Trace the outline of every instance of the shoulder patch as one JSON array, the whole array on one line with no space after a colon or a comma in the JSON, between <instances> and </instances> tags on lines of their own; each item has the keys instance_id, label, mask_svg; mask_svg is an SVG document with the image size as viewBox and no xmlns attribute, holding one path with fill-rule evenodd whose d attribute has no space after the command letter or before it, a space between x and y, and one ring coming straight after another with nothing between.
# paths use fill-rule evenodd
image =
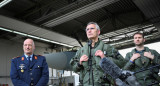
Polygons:
<instances>
[{"instance_id":1,"label":"shoulder patch","mask_svg":"<svg viewBox=\"0 0 160 86\"><path fill-rule=\"evenodd\" d=\"M21 56L16 56L18 57L14 57L11 59L19 58Z\"/></svg>"}]
</instances>

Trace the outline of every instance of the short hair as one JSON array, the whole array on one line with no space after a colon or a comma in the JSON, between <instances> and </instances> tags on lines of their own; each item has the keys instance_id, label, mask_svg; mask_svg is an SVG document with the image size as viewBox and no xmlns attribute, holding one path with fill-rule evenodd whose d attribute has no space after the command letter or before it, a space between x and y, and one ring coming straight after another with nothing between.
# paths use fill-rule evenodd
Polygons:
<instances>
[{"instance_id":1,"label":"short hair","mask_svg":"<svg viewBox=\"0 0 160 86\"><path fill-rule=\"evenodd\" d=\"M136 34L142 35L143 39L144 38L144 34L140 32L136 32L135 34L134 32L133 39Z\"/></svg>"},{"instance_id":2,"label":"short hair","mask_svg":"<svg viewBox=\"0 0 160 86\"><path fill-rule=\"evenodd\" d=\"M99 31L100 29L99 25L95 22L89 22L87 25L87 26L91 24L94 24Z\"/></svg>"}]
</instances>

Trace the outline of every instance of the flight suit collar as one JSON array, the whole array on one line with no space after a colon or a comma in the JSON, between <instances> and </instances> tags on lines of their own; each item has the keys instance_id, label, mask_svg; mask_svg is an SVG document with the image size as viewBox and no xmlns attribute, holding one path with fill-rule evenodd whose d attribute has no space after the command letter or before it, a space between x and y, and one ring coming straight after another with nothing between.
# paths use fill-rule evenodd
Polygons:
<instances>
[{"instance_id":1,"label":"flight suit collar","mask_svg":"<svg viewBox=\"0 0 160 86\"><path fill-rule=\"evenodd\" d=\"M144 50L140 51L137 51L135 47L131 52L133 53L137 53L148 52L150 51L148 47L144 47Z\"/></svg>"},{"instance_id":2,"label":"flight suit collar","mask_svg":"<svg viewBox=\"0 0 160 86\"><path fill-rule=\"evenodd\" d=\"M95 42L95 44L94 48L95 48L99 45L100 41L99 38L97 42Z\"/></svg>"}]
</instances>

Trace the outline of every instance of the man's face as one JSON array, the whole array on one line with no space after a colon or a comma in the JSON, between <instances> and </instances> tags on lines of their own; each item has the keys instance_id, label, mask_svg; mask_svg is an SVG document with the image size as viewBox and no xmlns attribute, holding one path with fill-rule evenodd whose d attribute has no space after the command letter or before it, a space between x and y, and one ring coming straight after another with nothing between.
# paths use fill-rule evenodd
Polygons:
<instances>
[{"instance_id":1,"label":"man's face","mask_svg":"<svg viewBox=\"0 0 160 86\"><path fill-rule=\"evenodd\" d=\"M138 34L135 34L134 37L134 42L136 46L140 46L144 44L145 40L142 35Z\"/></svg>"},{"instance_id":2,"label":"man's face","mask_svg":"<svg viewBox=\"0 0 160 86\"><path fill-rule=\"evenodd\" d=\"M33 41L34 40L28 39L27 38L24 42L23 49L25 54L29 54L29 55L33 54L33 52L35 48Z\"/></svg>"},{"instance_id":3,"label":"man's face","mask_svg":"<svg viewBox=\"0 0 160 86\"><path fill-rule=\"evenodd\" d=\"M96 26L97 25L91 24L86 27L86 32L88 39L94 39L98 38L99 34L100 34L100 30L97 29Z\"/></svg>"}]
</instances>

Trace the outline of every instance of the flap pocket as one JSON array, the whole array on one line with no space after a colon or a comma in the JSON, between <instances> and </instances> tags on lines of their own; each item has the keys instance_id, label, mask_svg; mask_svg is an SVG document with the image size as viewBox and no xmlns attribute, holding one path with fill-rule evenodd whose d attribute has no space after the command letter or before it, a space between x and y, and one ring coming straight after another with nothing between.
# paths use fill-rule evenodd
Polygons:
<instances>
[{"instance_id":1,"label":"flap pocket","mask_svg":"<svg viewBox=\"0 0 160 86\"><path fill-rule=\"evenodd\" d=\"M40 63L40 65L38 64L34 66L36 67L34 68L39 69L43 67Z\"/></svg>"}]
</instances>

